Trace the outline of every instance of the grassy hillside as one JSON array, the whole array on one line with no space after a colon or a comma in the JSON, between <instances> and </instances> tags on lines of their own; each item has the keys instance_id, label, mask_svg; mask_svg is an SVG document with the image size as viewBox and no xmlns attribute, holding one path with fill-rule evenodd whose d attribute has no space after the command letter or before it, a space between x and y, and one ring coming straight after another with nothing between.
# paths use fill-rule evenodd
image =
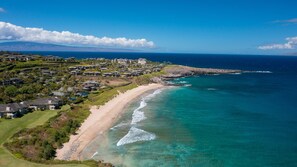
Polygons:
<instances>
[{"instance_id":1,"label":"grassy hillside","mask_svg":"<svg viewBox=\"0 0 297 167\"><path fill-rule=\"evenodd\" d=\"M32 128L43 124L50 118L56 115L58 111L35 111L35 112L25 115L24 117L10 120L6 120L2 119L0 123L0 166L11 167L40 167L45 166L47 167L52 165L39 164L31 162L16 158L16 157L3 147L3 143L9 140L10 137L19 131L25 128ZM85 167L87 165L79 164L62 164L60 165L54 165L57 166L83 166Z\"/></svg>"}]
</instances>

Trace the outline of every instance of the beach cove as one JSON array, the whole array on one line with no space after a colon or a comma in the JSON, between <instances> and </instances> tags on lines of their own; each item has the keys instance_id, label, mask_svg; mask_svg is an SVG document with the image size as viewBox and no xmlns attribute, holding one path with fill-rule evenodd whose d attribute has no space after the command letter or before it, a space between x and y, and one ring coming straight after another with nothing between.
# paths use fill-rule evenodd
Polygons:
<instances>
[{"instance_id":1,"label":"beach cove","mask_svg":"<svg viewBox=\"0 0 297 167\"><path fill-rule=\"evenodd\" d=\"M66 160L80 160L80 154L87 144L91 142L97 135L102 134L108 130L119 117L122 113L124 107L128 104L134 99L138 97L147 91L154 90L165 86L158 84L150 84L148 85L139 86L133 89L127 91L123 93L119 92L117 96L102 106L92 106L90 110L91 112L90 116L87 118L77 132L77 134L71 136L69 142L65 143L61 149L58 149L56 154L57 158L55 159Z\"/></svg>"}]
</instances>

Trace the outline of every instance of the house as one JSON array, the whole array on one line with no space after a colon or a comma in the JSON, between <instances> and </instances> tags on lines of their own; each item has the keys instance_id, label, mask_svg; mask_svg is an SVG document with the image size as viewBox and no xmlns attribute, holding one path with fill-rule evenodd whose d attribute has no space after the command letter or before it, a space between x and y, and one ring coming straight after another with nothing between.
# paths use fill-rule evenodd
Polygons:
<instances>
[{"instance_id":1,"label":"house","mask_svg":"<svg viewBox=\"0 0 297 167\"><path fill-rule=\"evenodd\" d=\"M47 55L49 56L45 56L44 59L46 61L61 61L64 59L61 57L55 56Z\"/></svg>"},{"instance_id":2,"label":"house","mask_svg":"<svg viewBox=\"0 0 297 167\"><path fill-rule=\"evenodd\" d=\"M111 77L112 75L112 73L103 73L103 76L106 77Z\"/></svg>"},{"instance_id":3,"label":"house","mask_svg":"<svg viewBox=\"0 0 297 167\"><path fill-rule=\"evenodd\" d=\"M76 61L75 57L68 57L70 58L66 58L65 61L68 62L76 62Z\"/></svg>"},{"instance_id":4,"label":"house","mask_svg":"<svg viewBox=\"0 0 297 167\"><path fill-rule=\"evenodd\" d=\"M69 95L69 93L68 92L58 91L52 91L52 95L61 97Z\"/></svg>"},{"instance_id":5,"label":"house","mask_svg":"<svg viewBox=\"0 0 297 167\"><path fill-rule=\"evenodd\" d=\"M16 61L17 59L17 57L12 55L8 56L3 59L6 61Z\"/></svg>"},{"instance_id":6,"label":"house","mask_svg":"<svg viewBox=\"0 0 297 167\"><path fill-rule=\"evenodd\" d=\"M132 73L127 72L125 73L124 73L120 76L125 77L131 77L132 75Z\"/></svg>"},{"instance_id":7,"label":"house","mask_svg":"<svg viewBox=\"0 0 297 167\"><path fill-rule=\"evenodd\" d=\"M144 71L144 74L149 74L153 72L149 69L148 69Z\"/></svg>"},{"instance_id":8,"label":"house","mask_svg":"<svg viewBox=\"0 0 297 167\"><path fill-rule=\"evenodd\" d=\"M119 64L126 65L128 63L128 59L116 59L115 61Z\"/></svg>"},{"instance_id":9,"label":"house","mask_svg":"<svg viewBox=\"0 0 297 167\"><path fill-rule=\"evenodd\" d=\"M136 76L143 75L143 71L139 69L135 69L137 70L134 70L130 73L132 73L132 76Z\"/></svg>"},{"instance_id":10,"label":"house","mask_svg":"<svg viewBox=\"0 0 297 167\"><path fill-rule=\"evenodd\" d=\"M102 74L99 72L93 71L95 72L91 71L87 71L89 72L84 72L83 75L86 76L99 76Z\"/></svg>"},{"instance_id":11,"label":"house","mask_svg":"<svg viewBox=\"0 0 297 167\"><path fill-rule=\"evenodd\" d=\"M161 68L155 67L153 68L153 72L160 72L161 70Z\"/></svg>"},{"instance_id":12,"label":"house","mask_svg":"<svg viewBox=\"0 0 297 167\"><path fill-rule=\"evenodd\" d=\"M101 69L103 67L107 67L109 65L105 62L101 62L100 65Z\"/></svg>"},{"instance_id":13,"label":"house","mask_svg":"<svg viewBox=\"0 0 297 167\"><path fill-rule=\"evenodd\" d=\"M23 80L22 80L18 78L11 78L7 80L4 80L0 83L5 86L10 85L18 85L23 84Z\"/></svg>"},{"instance_id":14,"label":"house","mask_svg":"<svg viewBox=\"0 0 297 167\"><path fill-rule=\"evenodd\" d=\"M115 77L120 77L120 73L118 71L114 71L113 73L112 71L112 76Z\"/></svg>"},{"instance_id":15,"label":"house","mask_svg":"<svg viewBox=\"0 0 297 167\"><path fill-rule=\"evenodd\" d=\"M78 96L83 97L83 98L88 97L89 93L87 92L78 92L74 95Z\"/></svg>"},{"instance_id":16,"label":"house","mask_svg":"<svg viewBox=\"0 0 297 167\"><path fill-rule=\"evenodd\" d=\"M9 118L15 118L19 116L23 115L29 112L30 110L29 106L27 102L20 102L22 103L17 103L1 104L0 107L0 118L4 118L2 117Z\"/></svg>"},{"instance_id":17,"label":"house","mask_svg":"<svg viewBox=\"0 0 297 167\"><path fill-rule=\"evenodd\" d=\"M71 73L69 74L74 75L81 75L83 73L79 70L73 70L69 72Z\"/></svg>"},{"instance_id":18,"label":"house","mask_svg":"<svg viewBox=\"0 0 297 167\"><path fill-rule=\"evenodd\" d=\"M109 69L105 67L101 67L100 70L102 71L107 70Z\"/></svg>"},{"instance_id":19,"label":"house","mask_svg":"<svg viewBox=\"0 0 297 167\"><path fill-rule=\"evenodd\" d=\"M138 64L145 65L147 62L147 60L143 58L139 58L138 60Z\"/></svg>"},{"instance_id":20,"label":"house","mask_svg":"<svg viewBox=\"0 0 297 167\"><path fill-rule=\"evenodd\" d=\"M16 55L16 60L19 61L24 61L22 62L33 60L35 59L31 56L25 55Z\"/></svg>"},{"instance_id":21,"label":"house","mask_svg":"<svg viewBox=\"0 0 297 167\"><path fill-rule=\"evenodd\" d=\"M47 75L51 76L56 74L58 72L54 71L46 70L42 70L42 75Z\"/></svg>"},{"instance_id":22,"label":"house","mask_svg":"<svg viewBox=\"0 0 297 167\"><path fill-rule=\"evenodd\" d=\"M36 110L53 110L58 109L63 105L63 101L60 98L56 97L50 97L46 98L40 98L35 100L29 101L29 108Z\"/></svg>"},{"instance_id":23,"label":"house","mask_svg":"<svg viewBox=\"0 0 297 167\"><path fill-rule=\"evenodd\" d=\"M83 90L87 91L96 90L97 90L97 89L100 85L98 82L94 81L87 81L82 84L83 88Z\"/></svg>"},{"instance_id":24,"label":"house","mask_svg":"<svg viewBox=\"0 0 297 167\"><path fill-rule=\"evenodd\" d=\"M77 67L75 66L73 67L68 67L69 70L72 71L77 69Z\"/></svg>"}]
</instances>

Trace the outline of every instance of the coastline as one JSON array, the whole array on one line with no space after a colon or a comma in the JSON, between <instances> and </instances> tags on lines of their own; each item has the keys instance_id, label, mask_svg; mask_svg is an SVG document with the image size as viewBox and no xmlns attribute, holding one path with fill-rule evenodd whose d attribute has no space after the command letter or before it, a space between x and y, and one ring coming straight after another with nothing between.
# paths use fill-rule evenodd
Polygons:
<instances>
[{"instance_id":1,"label":"coastline","mask_svg":"<svg viewBox=\"0 0 297 167\"><path fill-rule=\"evenodd\" d=\"M63 160L80 160L80 154L83 150L97 135L105 133L108 129L112 127L112 126L122 113L125 106L131 102L131 101L140 96L148 91L158 89L164 87L164 85L158 84L150 84L148 85L143 85L127 91L124 93L119 92L119 93L116 97L109 101L105 104L101 106L92 106L90 109L91 113L87 119L83 123L79 129L76 135L71 135L70 140L66 143L64 143L62 148L56 150L56 159Z\"/></svg>"}]
</instances>

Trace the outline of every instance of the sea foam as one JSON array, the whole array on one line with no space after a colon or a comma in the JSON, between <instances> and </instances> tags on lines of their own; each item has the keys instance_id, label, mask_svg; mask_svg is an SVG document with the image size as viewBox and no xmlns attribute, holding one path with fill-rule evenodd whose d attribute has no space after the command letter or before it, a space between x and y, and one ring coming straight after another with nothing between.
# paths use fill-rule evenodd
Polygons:
<instances>
[{"instance_id":1,"label":"sea foam","mask_svg":"<svg viewBox=\"0 0 297 167\"><path fill-rule=\"evenodd\" d=\"M127 134L117 142L117 146L119 146L140 141L154 140L156 137L156 135L152 133L139 129L135 127L134 126L141 121L145 119L146 119L144 112L140 110L147 106L147 104L146 102L150 100L156 96L158 94L162 92L162 91L163 90L159 89L148 95L143 98L142 99L140 103L138 108L137 108L133 111L131 124L132 126Z\"/></svg>"},{"instance_id":2,"label":"sea foam","mask_svg":"<svg viewBox=\"0 0 297 167\"><path fill-rule=\"evenodd\" d=\"M140 141L145 141L154 140L156 137L156 135L152 133L148 132L145 131L134 127L131 127L128 133L121 139L117 142L117 146L119 146L132 143Z\"/></svg>"},{"instance_id":3,"label":"sea foam","mask_svg":"<svg viewBox=\"0 0 297 167\"><path fill-rule=\"evenodd\" d=\"M140 110L147 106L146 100L147 101L151 99L157 95L157 94L161 93L161 90L159 89L153 92L153 93L148 95L142 99L138 108L133 111L131 124L135 124L141 121L146 119L144 112Z\"/></svg>"},{"instance_id":4,"label":"sea foam","mask_svg":"<svg viewBox=\"0 0 297 167\"><path fill-rule=\"evenodd\" d=\"M270 71L256 71L256 73L273 73Z\"/></svg>"},{"instance_id":5,"label":"sea foam","mask_svg":"<svg viewBox=\"0 0 297 167\"><path fill-rule=\"evenodd\" d=\"M97 152L96 152L92 155L91 159L99 153Z\"/></svg>"},{"instance_id":6,"label":"sea foam","mask_svg":"<svg viewBox=\"0 0 297 167\"><path fill-rule=\"evenodd\" d=\"M126 123L128 122L122 122L116 125L109 129L112 130L113 130L123 127L130 125L130 122Z\"/></svg>"}]
</instances>

